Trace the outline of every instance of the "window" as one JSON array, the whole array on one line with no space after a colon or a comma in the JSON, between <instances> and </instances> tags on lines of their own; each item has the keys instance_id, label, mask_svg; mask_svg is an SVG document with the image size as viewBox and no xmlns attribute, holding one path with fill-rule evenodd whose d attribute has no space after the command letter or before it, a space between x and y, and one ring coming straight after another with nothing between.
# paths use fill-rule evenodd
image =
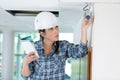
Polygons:
<instances>
[{"instance_id":1,"label":"window","mask_svg":"<svg viewBox=\"0 0 120 80\"><path fill-rule=\"evenodd\" d=\"M38 40L39 39L39 35L35 33L31 33L25 32L27 33L23 32L16 32L15 35L15 40L14 45L15 43L14 52L14 80L23 80L23 78L21 76L21 68L23 60L23 57L24 51L21 47L20 43L20 39L27 36L32 36L33 40Z\"/></svg>"}]
</instances>

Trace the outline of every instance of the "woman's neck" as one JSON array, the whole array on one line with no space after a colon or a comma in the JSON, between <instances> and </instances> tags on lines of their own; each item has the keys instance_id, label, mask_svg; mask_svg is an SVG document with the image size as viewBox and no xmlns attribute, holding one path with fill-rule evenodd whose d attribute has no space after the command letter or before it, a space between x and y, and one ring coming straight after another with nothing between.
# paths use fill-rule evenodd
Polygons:
<instances>
[{"instance_id":1,"label":"woman's neck","mask_svg":"<svg viewBox=\"0 0 120 80\"><path fill-rule=\"evenodd\" d=\"M53 43L52 41L48 40L43 40L43 45L46 47L52 47Z\"/></svg>"},{"instance_id":2,"label":"woman's neck","mask_svg":"<svg viewBox=\"0 0 120 80\"><path fill-rule=\"evenodd\" d=\"M45 55L48 56L49 56L50 53L52 49L53 42L49 40L43 40L43 46L45 50Z\"/></svg>"}]
</instances>

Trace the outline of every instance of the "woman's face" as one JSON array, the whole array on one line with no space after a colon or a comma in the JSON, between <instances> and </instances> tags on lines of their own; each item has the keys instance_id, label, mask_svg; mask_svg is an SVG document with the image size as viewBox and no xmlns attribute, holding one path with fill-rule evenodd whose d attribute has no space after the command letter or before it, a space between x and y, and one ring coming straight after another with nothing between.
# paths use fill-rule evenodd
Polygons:
<instances>
[{"instance_id":1,"label":"woman's face","mask_svg":"<svg viewBox=\"0 0 120 80\"><path fill-rule=\"evenodd\" d=\"M59 30L58 26L53 27L48 29L45 29L45 31L42 36L45 37L43 38L51 41L58 41L59 39Z\"/></svg>"}]
</instances>

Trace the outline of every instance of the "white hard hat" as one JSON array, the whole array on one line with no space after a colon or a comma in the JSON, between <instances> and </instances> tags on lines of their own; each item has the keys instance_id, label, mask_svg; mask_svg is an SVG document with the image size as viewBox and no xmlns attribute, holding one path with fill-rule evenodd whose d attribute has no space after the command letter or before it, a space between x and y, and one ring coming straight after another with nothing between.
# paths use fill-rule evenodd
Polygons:
<instances>
[{"instance_id":1,"label":"white hard hat","mask_svg":"<svg viewBox=\"0 0 120 80\"><path fill-rule=\"evenodd\" d=\"M58 26L58 22L57 18L53 13L49 12L41 12L36 16L35 20L34 24L35 22L35 30L39 30L51 28L57 26Z\"/></svg>"}]
</instances>

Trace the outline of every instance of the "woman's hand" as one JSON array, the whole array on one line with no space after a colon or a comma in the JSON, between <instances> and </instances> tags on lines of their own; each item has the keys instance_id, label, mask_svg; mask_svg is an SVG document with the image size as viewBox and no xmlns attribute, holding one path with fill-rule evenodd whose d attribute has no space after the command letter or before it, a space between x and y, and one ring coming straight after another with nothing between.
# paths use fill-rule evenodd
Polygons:
<instances>
[{"instance_id":1,"label":"woman's hand","mask_svg":"<svg viewBox=\"0 0 120 80\"><path fill-rule=\"evenodd\" d=\"M94 21L94 17L92 17L89 21L84 18L82 24L82 28L81 26L82 30L81 33L82 31L81 35L82 33L81 38L81 42L85 43L86 45L87 43L87 28L92 25Z\"/></svg>"},{"instance_id":2,"label":"woman's hand","mask_svg":"<svg viewBox=\"0 0 120 80\"><path fill-rule=\"evenodd\" d=\"M94 20L94 18L93 16L90 20L86 20L86 18L83 19L82 25L82 29L86 29L93 24Z\"/></svg>"},{"instance_id":3,"label":"woman's hand","mask_svg":"<svg viewBox=\"0 0 120 80\"><path fill-rule=\"evenodd\" d=\"M28 77L31 73L29 66L29 62L30 63L33 61L37 60L38 58L35 54L35 52L31 52L27 54L24 58L24 59L21 71L22 75Z\"/></svg>"},{"instance_id":4,"label":"woman's hand","mask_svg":"<svg viewBox=\"0 0 120 80\"><path fill-rule=\"evenodd\" d=\"M31 52L27 54L24 59L24 64L28 64L32 62L33 61L37 60L38 58L35 54L35 52Z\"/></svg>"}]
</instances>

